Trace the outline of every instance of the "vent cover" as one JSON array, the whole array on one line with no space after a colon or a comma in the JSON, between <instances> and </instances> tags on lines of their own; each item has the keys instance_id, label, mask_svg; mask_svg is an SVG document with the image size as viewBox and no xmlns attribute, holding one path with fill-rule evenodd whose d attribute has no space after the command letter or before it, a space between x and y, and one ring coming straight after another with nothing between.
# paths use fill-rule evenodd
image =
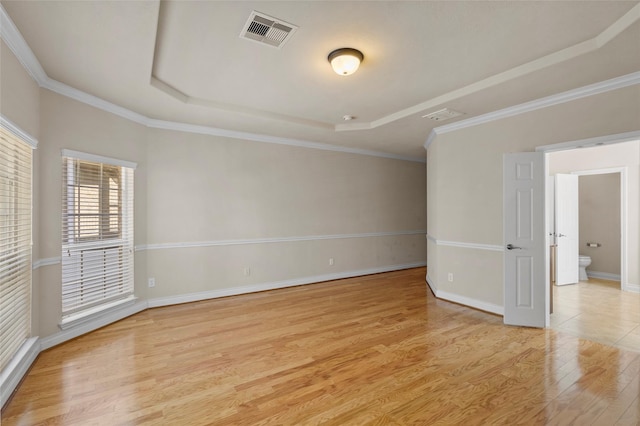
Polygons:
<instances>
[{"instance_id":1,"label":"vent cover","mask_svg":"<svg viewBox=\"0 0 640 426\"><path fill-rule=\"evenodd\" d=\"M281 48L291 37L298 27L283 21L255 11L252 11L240 35L241 38L261 43L272 47Z\"/></svg>"},{"instance_id":2,"label":"vent cover","mask_svg":"<svg viewBox=\"0 0 640 426\"><path fill-rule=\"evenodd\" d=\"M434 121L443 121L451 119L459 116L464 115L464 113L449 109L445 108L440 110L439 110L429 114L422 116L424 118L428 118Z\"/></svg>"}]
</instances>

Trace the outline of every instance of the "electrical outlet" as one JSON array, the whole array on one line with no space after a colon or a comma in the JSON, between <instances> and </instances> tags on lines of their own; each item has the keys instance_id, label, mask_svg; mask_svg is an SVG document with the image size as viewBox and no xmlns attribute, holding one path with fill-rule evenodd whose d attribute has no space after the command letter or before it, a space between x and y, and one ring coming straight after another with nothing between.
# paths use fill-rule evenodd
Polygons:
<instances>
[{"instance_id":1,"label":"electrical outlet","mask_svg":"<svg viewBox=\"0 0 640 426\"><path fill-rule=\"evenodd\" d=\"M156 283L155 282L155 278L148 278L148 287L150 288L155 287Z\"/></svg>"},{"instance_id":2,"label":"electrical outlet","mask_svg":"<svg viewBox=\"0 0 640 426\"><path fill-rule=\"evenodd\" d=\"M249 276L251 275L251 271L249 267L245 267L244 270L244 274L245 276Z\"/></svg>"},{"instance_id":3,"label":"electrical outlet","mask_svg":"<svg viewBox=\"0 0 640 426\"><path fill-rule=\"evenodd\" d=\"M334 258L329 258L329 266L333 266L334 264Z\"/></svg>"},{"instance_id":4,"label":"electrical outlet","mask_svg":"<svg viewBox=\"0 0 640 426\"><path fill-rule=\"evenodd\" d=\"M454 278L453 273L448 273L448 280L449 282L453 282L454 280Z\"/></svg>"}]
</instances>

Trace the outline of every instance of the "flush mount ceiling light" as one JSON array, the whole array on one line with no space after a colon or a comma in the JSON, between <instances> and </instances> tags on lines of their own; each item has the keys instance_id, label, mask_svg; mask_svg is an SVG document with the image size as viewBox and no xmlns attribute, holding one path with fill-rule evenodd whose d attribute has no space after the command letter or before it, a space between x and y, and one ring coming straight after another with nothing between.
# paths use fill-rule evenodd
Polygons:
<instances>
[{"instance_id":1,"label":"flush mount ceiling light","mask_svg":"<svg viewBox=\"0 0 640 426\"><path fill-rule=\"evenodd\" d=\"M355 73L364 57L361 51L351 48L341 48L333 51L328 55L328 61L330 62L333 69L338 75L349 75Z\"/></svg>"}]
</instances>

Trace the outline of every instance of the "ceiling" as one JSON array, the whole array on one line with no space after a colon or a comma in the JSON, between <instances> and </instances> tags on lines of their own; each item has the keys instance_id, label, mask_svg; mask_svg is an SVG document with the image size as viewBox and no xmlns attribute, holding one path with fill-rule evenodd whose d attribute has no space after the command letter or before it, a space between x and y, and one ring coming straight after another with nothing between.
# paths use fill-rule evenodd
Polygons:
<instances>
[{"instance_id":1,"label":"ceiling","mask_svg":"<svg viewBox=\"0 0 640 426\"><path fill-rule=\"evenodd\" d=\"M150 118L423 158L423 145L431 129L442 124L421 116L446 107L465 113L446 124L604 80L640 71L640 4L636 1L507 1L503 2L447 1L313 1L201 1L4 1L0 2L50 78ZM253 10L299 27L282 48L274 48L238 37ZM348 77L333 73L326 56L340 46L360 49L365 57L359 71ZM357 117L353 121L343 122L344 114Z\"/></svg>"}]
</instances>

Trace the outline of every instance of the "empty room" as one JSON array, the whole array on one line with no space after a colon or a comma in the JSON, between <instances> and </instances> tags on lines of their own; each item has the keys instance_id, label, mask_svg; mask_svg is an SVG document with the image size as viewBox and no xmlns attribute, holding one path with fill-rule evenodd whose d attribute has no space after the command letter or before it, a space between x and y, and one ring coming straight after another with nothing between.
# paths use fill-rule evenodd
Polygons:
<instances>
[{"instance_id":1,"label":"empty room","mask_svg":"<svg viewBox=\"0 0 640 426\"><path fill-rule=\"evenodd\" d=\"M0 397L2 425L170 425L557 424L639 425L640 413L640 1L32 1L0 0ZM610 174L616 181L594 198L612 205L610 209L581 202L572 221L557 212L579 191L562 192L560 174L585 186L591 176ZM562 227L566 222L580 230L580 237Z\"/></svg>"}]
</instances>

